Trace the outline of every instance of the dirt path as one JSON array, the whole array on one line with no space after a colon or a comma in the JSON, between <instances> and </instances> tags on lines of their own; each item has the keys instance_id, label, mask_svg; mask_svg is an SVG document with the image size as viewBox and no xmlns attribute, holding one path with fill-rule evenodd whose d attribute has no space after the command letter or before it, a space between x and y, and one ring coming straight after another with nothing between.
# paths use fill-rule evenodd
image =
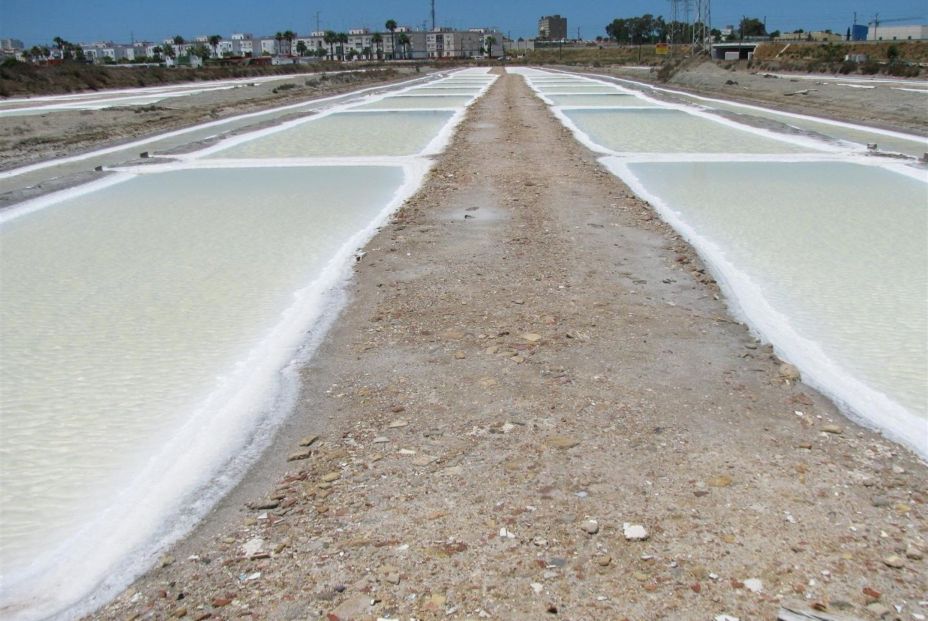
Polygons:
<instances>
[{"instance_id":1,"label":"dirt path","mask_svg":"<svg viewBox=\"0 0 928 621\"><path fill-rule=\"evenodd\" d=\"M732 320L692 253L558 124L518 77L505 75L475 107L422 190L370 244L357 268L350 304L307 369L299 408L253 474L165 561L97 615L101 618L403 619L712 619L724 613L742 619L773 619L782 599L869 619L899 604L908 620L924 598L927 470L905 451L844 419L818 394L784 376L777 361ZM320 434L308 449L299 447L301 437Z\"/></svg>"}]
</instances>

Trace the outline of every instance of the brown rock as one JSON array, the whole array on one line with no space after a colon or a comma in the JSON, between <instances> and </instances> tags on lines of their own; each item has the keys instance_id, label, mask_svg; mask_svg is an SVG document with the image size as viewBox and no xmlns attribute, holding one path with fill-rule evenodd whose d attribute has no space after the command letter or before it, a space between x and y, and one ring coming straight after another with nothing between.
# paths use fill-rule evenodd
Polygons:
<instances>
[{"instance_id":1,"label":"brown rock","mask_svg":"<svg viewBox=\"0 0 928 621\"><path fill-rule=\"evenodd\" d=\"M799 370L794 365L787 363L782 363L778 370L780 378L785 381L790 382L794 382L799 380L801 376Z\"/></svg>"},{"instance_id":2,"label":"brown rock","mask_svg":"<svg viewBox=\"0 0 928 621\"><path fill-rule=\"evenodd\" d=\"M565 450L576 447L580 444L580 441L569 437L558 435L547 437L544 442L547 447L556 449Z\"/></svg>"},{"instance_id":3,"label":"brown rock","mask_svg":"<svg viewBox=\"0 0 928 621\"><path fill-rule=\"evenodd\" d=\"M369 613L371 606L371 596L364 594L358 594L348 598L328 614L329 621L348 621L359 620L365 615Z\"/></svg>"},{"instance_id":4,"label":"brown rock","mask_svg":"<svg viewBox=\"0 0 928 621\"><path fill-rule=\"evenodd\" d=\"M319 440L319 435L311 435L305 437L300 441L299 445L303 447L307 447L311 446Z\"/></svg>"}]
</instances>

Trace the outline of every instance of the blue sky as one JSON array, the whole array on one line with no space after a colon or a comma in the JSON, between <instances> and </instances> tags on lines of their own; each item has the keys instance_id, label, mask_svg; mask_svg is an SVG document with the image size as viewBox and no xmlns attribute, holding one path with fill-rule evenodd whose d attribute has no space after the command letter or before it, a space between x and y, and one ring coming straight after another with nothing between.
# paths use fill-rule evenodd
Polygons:
<instances>
[{"instance_id":1,"label":"blue sky","mask_svg":"<svg viewBox=\"0 0 928 621\"><path fill-rule=\"evenodd\" d=\"M315 14L318 10L322 28L343 31L356 25L382 29L385 20L392 18L402 25L421 26L429 17L429 0L173 0L0 0L0 37L20 38L29 45L47 42L57 35L72 41L115 40L158 40L178 33L188 38L201 34L219 34L225 36L238 31L266 34L289 29L302 34L315 29ZM601 0L436 0L438 24L456 27L495 26L514 37L535 35L537 19L543 14L559 13L567 17L571 36L576 36L578 26L584 39L604 34L604 26L614 18L647 13L669 15L669 0L624 0L620 2ZM878 10L881 19L916 17L922 23L928 22L928 4L923 0L780 0L773 2L758 0L713 0L713 25L719 27L737 22L742 15L767 19L768 30L821 29L828 28L842 32L852 23L855 10L860 23L868 22Z\"/></svg>"}]
</instances>

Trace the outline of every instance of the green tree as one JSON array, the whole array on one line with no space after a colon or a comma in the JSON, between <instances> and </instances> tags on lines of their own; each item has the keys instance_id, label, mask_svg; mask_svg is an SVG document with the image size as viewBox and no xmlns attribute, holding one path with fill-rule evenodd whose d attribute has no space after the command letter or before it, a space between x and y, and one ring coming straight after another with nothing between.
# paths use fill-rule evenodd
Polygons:
<instances>
[{"instance_id":1,"label":"green tree","mask_svg":"<svg viewBox=\"0 0 928 621\"><path fill-rule=\"evenodd\" d=\"M371 38L371 42L374 47L376 56L378 60L383 60L383 48L382 50L383 38L380 33L374 33Z\"/></svg>"},{"instance_id":2,"label":"green tree","mask_svg":"<svg viewBox=\"0 0 928 621\"><path fill-rule=\"evenodd\" d=\"M191 55L196 56L203 60L209 59L211 55L211 50L206 44L202 43L198 43L188 50L188 56Z\"/></svg>"},{"instance_id":3,"label":"green tree","mask_svg":"<svg viewBox=\"0 0 928 621\"><path fill-rule=\"evenodd\" d=\"M212 48L213 52L216 57L219 57L220 55L217 47L222 38L220 35L215 35L215 34L208 37L209 44Z\"/></svg>"},{"instance_id":4,"label":"green tree","mask_svg":"<svg viewBox=\"0 0 928 621\"><path fill-rule=\"evenodd\" d=\"M334 61L334 45L338 40L338 34L335 32L327 29L324 33L323 38L324 42L329 46L329 59Z\"/></svg>"},{"instance_id":5,"label":"green tree","mask_svg":"<svg viewBox=\"0 0 928 621\"><path fill-rule=\"evenodd\" d=\"M173 37L173 41L175 45L182 45L186 42L184 38L180 35L176 35Z\"/></svg>"},{"instance_id":6,"label":"green tree","mask_svg":"<svg viewBox=\"0 0 928 621\"><path fill-rule=\"evenodd\" d=\"M411 43L409 36L405 33L400 33L397 39L398 43L402 50L402 56L404 60L408 58L409 47Z\"/></svg>"},{"instance_id":7,"label":"green tree","mask_svg":"<svg viewBox=\"0 0 928 621\"><path fill-rule=\"evenodd\" d=\"M396 58L396 47L395 32L397 28L397 23L394 19L390 19L385 22L385 27L391 34L392 51L391 56L392 60Z\"/></svg>"},{"instance_id":8,"label":"green tree","mask_svg":"<svg viewBox=\"0 0 928 621\"><path fill-rule=\"evenodd\" d=\"M299 56L305 56L308 49L304 41L302 40L297 42L296 49Z\"/></svg>"},{"instance_id":9,"label":"green tree","mask_svg":"<svg viewBox=\"0 0 928 621\"><path fill-rule=\"evenodd\" d=\"M488 36L485 40L485 44L486 52L487 56L492 59L493 55L493 49L492 51L493 45L497 44L496 38L492 36Z\"/></svg>"},{"instance_id":10,"label":"green tree","mask_svg":"<svg viewBox=\"0 0 928 621\"><path fill-rule=\"evenodd\" d=\"M286 47L287 51L286 55L293 55L293 42L296 37L296 33L291 30L287 30L282 33L282 37L287 43Z\"/></svg>"},{"instance_id":11,"label":"green tree","mask_svg":"<svg viewBox=\"0 0 928 621\"><path fill-rule=\"evenodd\" d=\"M887 49L887 58L890 64L895 64L899 61L900 53L898 47L895 45L890 45Z\"/></svg>"},{"instance_id":12,"label":"green tree","mask_svg":"<svg viewBox=\"0 0 928 621\"><path fill-rule=\"evenodd\" d=\"M347 58L347 45L349 38L347 34L343 32L337 34L337 41L340 45L339 46L340 53L339 51L340 60L345 61Z\"/></svg>"},{"instance_id":13,"label":"green tree","mask_svg":"<svg viewBox=\"0 0 928 621\"><path fill-rule=\"evenodd\" d=\"M764 22L759 19L746 17L741 20L739 30L741 38L750 37L762 37L766 36L766 31Z\"/></svg>"}]
</instances>

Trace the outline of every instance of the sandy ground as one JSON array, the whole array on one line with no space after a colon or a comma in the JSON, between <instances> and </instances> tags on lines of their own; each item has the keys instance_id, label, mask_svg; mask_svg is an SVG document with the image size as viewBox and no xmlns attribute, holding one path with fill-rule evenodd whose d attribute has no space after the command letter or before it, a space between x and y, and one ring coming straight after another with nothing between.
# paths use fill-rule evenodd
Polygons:
<instances>
[{"instance_id":1,"label":"sandy ground","mask_svg":"<svg viewBox=\"0 0 928 621\"><path fill-rule=\"evenodd\" d=\"M191 536L174 547L160 564L93 617L103 619L481 619L713 619L724 613L738 619L774 619L781 604L858 619L911 619L926 613L928 469L908 452L847 420L729 317L715 285L687 246L563 129L519 77L505 76L475 105L421 190L369 244L350 285L351 301L304 372L300 403L260 463Z\"/></svg>"},{"instance_id":2,"label":"sandy ground","mask_svg":"<svg viewBox=\"0 0 928 621\"><path fill-rule=\"evenodd\" d=\"M668 83L658 83L655 73L618 67L589 69L594 73L624 77L703 95L765 106L774 109L829 118L928 136L928 94L897 90L911 87L911 81L882 77L882 81L859 82L853 87L825 76L820 79L805 79L809 76L778 77L762 71L750 70L745 67L726 69L712 62L705 62L678 72ZM924 80L920 80L919 87L924 87Z\"/></svg>"},{"instance_id":3,"label":"sandy ground","mask_svg":"<svg viewBox=\"0 0 928 621\"><path fill-rule=\"evenodd\" d=\"M233 89L204 92L187 96L169 98L151 105L114 107L100 110L53 111L29 116L0 116L0 171L39 161L74 154L176 129L244 113L288 104L317 97L324 97L381 82L387 83L415 76L414 69L404 69L385 72L363 72L333 75L321 80L316 74L300 74L288 79L276 80ZM293 86L281 89L286 83Z\"/></svg>"}]
</instances>

